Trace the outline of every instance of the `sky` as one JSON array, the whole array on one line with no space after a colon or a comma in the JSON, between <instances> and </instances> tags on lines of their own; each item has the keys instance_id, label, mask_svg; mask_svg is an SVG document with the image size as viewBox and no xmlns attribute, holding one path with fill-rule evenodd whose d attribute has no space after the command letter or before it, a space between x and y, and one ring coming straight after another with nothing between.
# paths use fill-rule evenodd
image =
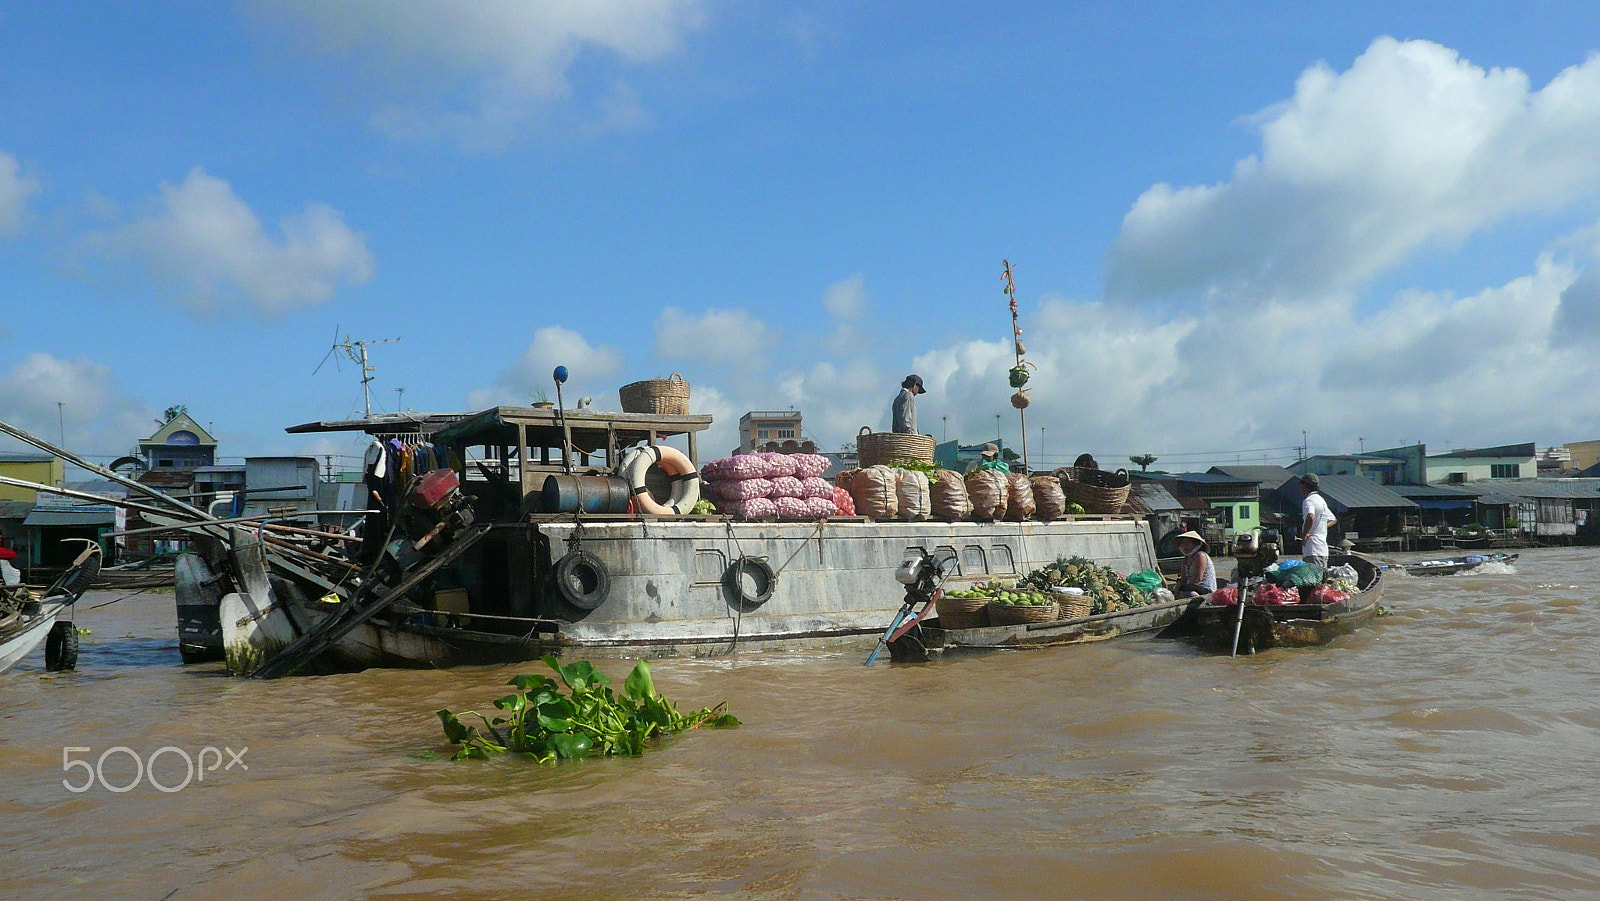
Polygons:
<instances>
[{"instance_id":1,"label":"sky","mask_svg":"<svg viewBox=\"0 0 1600 901\"><path fill-rule=\"evenodd\" d=\"M262 453L359 454L356 438L285 435L286 425L361 414L360 373L328 352L336 340L400 340L372 346L374 411L456 411L554 396L551 368L569 366L565 400L616 410L621 383L682 373L695 411L716 417L701 456L726 453L744 410L797 407L818 445L837 449L865 426L884 430L902 377L921 374L920 427L940 439L1021 442L1006 375L1014 360L1001 265L1012 263L1031 378L1027 433L1034 467L1063 465L1087 451L1108 467L1149 452L1162 470L1261 462L1425 442L1431 450L1600 439L1600 29L1591 3L927 3L662 0L555 2L0 3L0 418L106 462L154 432L162 409L181 403L217 436L224 461Z\"/></svg>"}]
</instances>

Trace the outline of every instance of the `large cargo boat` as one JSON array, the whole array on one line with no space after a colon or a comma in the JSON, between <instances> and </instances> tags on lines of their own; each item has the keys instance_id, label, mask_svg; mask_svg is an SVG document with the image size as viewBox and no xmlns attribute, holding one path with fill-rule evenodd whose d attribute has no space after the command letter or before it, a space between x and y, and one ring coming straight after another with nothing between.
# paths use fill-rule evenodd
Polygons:
<instances>
[{"instance_id":1,"label":"large cargo boat","mask_svg":"<svg viewBox=\"0 0 1600 901\"><path fill-rule=\"evenodd\" d=\"M739 522L723 516L662 515L628 512L630 495L646 489L664 505L685 478L651 466L646 485L619 485L625 451L677 442L698 467L698 434L711 424L710 416L617 414L502 406L463 416L306 423L290 433L359 431L428 448L421 457L449 464L462 500L401 512L377 557L370 542L350 565L329 568L321 579L273 568L252 540L235 540L225 552L178 566L184 647L227 651L233 669L274 674L295 670L381 666L429 667L525 660L550 652L657 656L868 641L886 626L903 600L893 574L904 559L925 551L950 559L957 576L1018 575L1056 559L1078 554L1127 573L1157 564L1147 524L1132 516L1075 516L1051 522L873 522L857 516L798 522ZM214 598L219 617L209 623L203 613Z\"/></svg>"}]
</instances>

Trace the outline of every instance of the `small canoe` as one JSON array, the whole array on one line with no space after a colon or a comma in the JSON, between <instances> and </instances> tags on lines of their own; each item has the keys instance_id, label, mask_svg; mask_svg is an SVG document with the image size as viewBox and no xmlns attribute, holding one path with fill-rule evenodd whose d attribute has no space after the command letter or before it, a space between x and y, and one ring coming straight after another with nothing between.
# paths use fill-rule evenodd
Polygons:
<instances>
[{"instance_id":1,"label":"small canoe","mask_svg":"<svg viewBox=\"0 0 1600 901\"><path fill-rule=\"evenodd\" d=\"M1515 554L1496 553L1408 563L1387 565L1382 569L1405 571L1408 575L1419 576L1451 575L1476 569L1487 563L1500 563L1509 565L1515 562L1519 555Z\"/></svg>"},{"instance_id":2,"label":"small canoe","mask_svg":"<svg viewBox=\"0 0 1600 901\"><path fill-rule=\"evenodd\" d=\"M945 630L936 616L889 643L890 658L895 662L922 662L939 658L1013 650L1025 650L1081 644L1118 638L1154 631L1174 623L1192 603L1187 599L1129 608L1109 613L1038 623Z\"/></svg>"},{"instance_id":3,"label":"small canoe","mask_svg":"<svg viewBox=\"0 0 1600 901\"><path fill-rule=\"evenodd\" d=\"M1239 639L1239 653L1246 654L1270 648L1323 645L1372 621L1379 614L1382 589L1382 570L1372 561L1355 553L1332 562L1350 564L1358 573L1358 591L1343 601L1332 604L1309 603L1278 605L1246 604ZM1161 636L1197 639L1203 646L1226 653L1232 646L1234 630L1239 614L1236 604L1215 604L1208 595L1193 600L1191 609Z\"/></svg>"}]
</instances>

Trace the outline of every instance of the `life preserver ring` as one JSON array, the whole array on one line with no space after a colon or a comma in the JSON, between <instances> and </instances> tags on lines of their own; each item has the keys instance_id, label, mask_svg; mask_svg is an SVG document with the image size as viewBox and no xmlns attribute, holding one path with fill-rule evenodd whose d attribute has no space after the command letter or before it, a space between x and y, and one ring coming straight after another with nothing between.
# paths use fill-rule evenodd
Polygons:
<instances>
[{"instance_id":1,"label":"life preserver ring","mask_svg":"<svg viewBox=\"0 0 1600 901\"><path fill-rule=\"evenodd\" d=\"M662 445L651 445L636 450L623 463L622 472L630 487L634 502L641 512L657 515L681 515L689 513L701 497L699 474L687 456L671 447ZM670 475L673 485L670 503L665 505L656 501L648 491L646 479L649 469L658 464Z\"/></svg>"},{"instance_id":2,"label":"life preserver ring","mask_svg":"<svg viewBox=\"0 0 1600 901\"><path fill-rule=\"evenodd\" d=\"M768 601L774 594L778 577L766 560L758 557L742 556L734 561L724 572L722 580L733 604L746 612L752 611ZM746 581L747 577L751 584L747 588Z\"/></svg>"},{"instance_id":3,"label":"life preserver ring","mask_svg":"<svg viewBox=\"0 0 1600 901\"><path fill-rule=\"evenodd\" d=\"M562 599L573 606L583 610L595 610L608 598L610 586L609 574L604 562L594 555L582 550L575 550L565 555L556 562L553 569L553 579L556 590Z\"/></svg>"}]
</instances>

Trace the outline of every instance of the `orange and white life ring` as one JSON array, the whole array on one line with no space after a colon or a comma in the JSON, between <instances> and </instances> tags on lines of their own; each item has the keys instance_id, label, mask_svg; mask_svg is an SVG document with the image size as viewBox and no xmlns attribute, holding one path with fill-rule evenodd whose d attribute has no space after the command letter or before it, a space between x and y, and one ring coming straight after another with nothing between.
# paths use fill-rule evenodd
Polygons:
<instances>
[{"instance_id":1,"label":"orange and white life ring","mask_svg":"<svg viewBox=\"0 0 1600 901\"><path fill-rule=\"evenodd\" d=\"M691 512L700 497L699 473L687 456L672 447L661 445L651 445L636 450L625 459L621 471L629 485L636 506L642 512L657 515L681 515ZM664 505L656 501L648 491L646 477L651 467L658 465L671 476L673 487L670 503Z\"/></svg>"}]
</instances>

